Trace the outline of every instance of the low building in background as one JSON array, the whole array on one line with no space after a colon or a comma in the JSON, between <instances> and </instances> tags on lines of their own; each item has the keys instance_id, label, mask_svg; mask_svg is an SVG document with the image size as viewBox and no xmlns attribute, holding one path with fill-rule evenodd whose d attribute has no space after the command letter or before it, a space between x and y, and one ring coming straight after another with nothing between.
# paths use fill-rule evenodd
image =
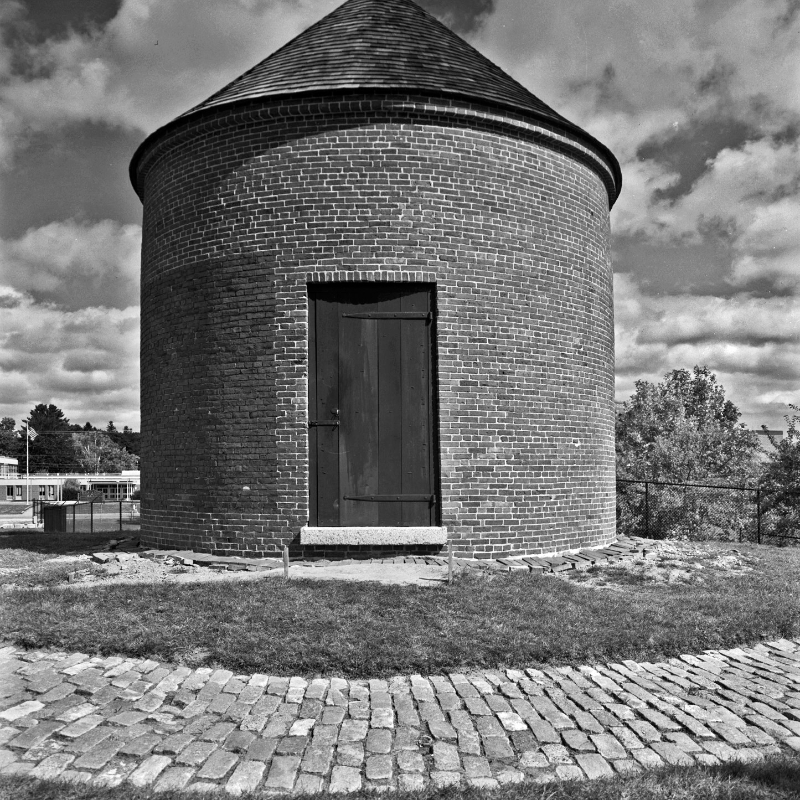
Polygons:
<instances>
[{"instance_id":1,"label":"low building in background","mask_svg":"<svg viewBox=\"0 0 800 800\"><path fill-rule=\"evenodd\" d=\"M762 458L766 459L768 454L776 452L776 449L773 443L777 444L780 443L784 436L784 430L775 430L763 428L755 431L760 436L760 443L765 452Z\"/></svg>"},{"instance_id":2,"label":"low building in background","mask_svg":"<svg viewBox=\"0 0 800 800\"><path fill-rule=\"evenodd\" d=\"M26 503L34 500L57 501L63 499L63 488L66 481L76 481L82 493L98 492L104 500L129 500L140 487L140 470L124 470L120 473L88 475L75 473L59 474L32 474L28 476L17 471L16 459L1 458L0 463L0 503ZM8 461L14 461L14 473L3 469Z\"/></svg>"},{"instance_id":3,"label":"low building in background","mask_svg":"<svg viewBox=\"0 0 800 800\"><path fill-rule=\"evenodd\" d=\"M17 474L19 470L18 463L18 459L5 456L0 456L0 478L2 477L13 476Z\"/></svg>"}]
</instances>

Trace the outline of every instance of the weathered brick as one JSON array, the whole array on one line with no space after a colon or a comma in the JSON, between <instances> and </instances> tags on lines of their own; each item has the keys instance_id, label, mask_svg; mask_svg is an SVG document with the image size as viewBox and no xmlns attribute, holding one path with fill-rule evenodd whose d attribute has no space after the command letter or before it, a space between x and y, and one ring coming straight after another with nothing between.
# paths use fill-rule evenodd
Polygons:
<instances>
[{"instance_id":1,"label":"weathered brick","mask_svg":"<svg viewBox=\"0 0 800 800\"><path fill-rule=\"evenodd\" d=\"M371 753L381 753L385 754L391 752L392 746L392 731L381 729L373 729L368 732L365 746L367 751Z\"/></svg>"},{"instance_id":2,"label":"weathered brick","mask_svg":"<svg viewBox=\"0 0 800 800\"><path fill-rule=\"evenodd\" d=\"M362 783L360 769L355 767L341 766L334 766L331 775L330 784L329 788L331 792L345 792L356 791L361 788Z\"/></svg>"},{"instance_id":3,"label":"weathered brick","mask_svg":"<svg viewBox=\"0 0 800 800\"><path fill-rule=\"evenodd\" d=\"M217 749L217 745L210 742L196 741L191 743L184 749L180 753L176 758L176 763L194 766L201 764Z\"/></svg>"},{"instance_id":4,"label":"weathered brick","mask_svg":"<svg viewBox=\"0 0 800 800\"><path fill-rule=\"evenodd\" d=\"M47 720L39 723L29 728L8 742L8 747L23 749L28 749L36 746L40 744L54 733L65 727L63 722Z\"/></svg>"},{"instance_id":5,"label":"weathered brick","mask_svg":"<svg viewBox=\"0 0 800 800\"><path fill-rule=\"evenodd\" d=\"M352 743L348 744L338 744L336 751L336 757L337 763L344 766L353 767L361 765L364 759L365 753L363 744L357 743Z\"/></svg>"},{"instance_id":6,"label":"weathered brick","mask_svg":"<svg viewBox=\"0 0 800 800\"><path fill-rule=\"evenodd\" d=\"M613 776L613 771L607 761L600 754L594 753L577 753L574 758L586 774L588 778L593 779Z\"/></svg>"},{"instance_id":7,"label":"weathered brick","mask_svg":"<svg viewBox=\"0 0 800 800\"><path fill-rule=\"evenodd\" d=\"M365 769L367 779L371 781L379 781L391 779L393 773L392 760L391 756L387 755L371 755L367 757Z\"/></svg>"},{"instance_id":8,"label":"weathered brick","mask_svg":"<svg viewBox=\"0 0 800 800\"><path fill-rule=\"evenodd\" d=\"M273 759L265 784L265 788L277 790L279 789L288 790L292 788L302 759L297 756L277 756Z\"/></svg>"},{"instance_id":9,"label":"weathered brick","mask_svg":"<svg viewBox=\"0 0 800 800\"><path fill-rule=\"evenodd\" d=\"M209 757L197 773L199 778L217 780L223 778L229 771L239 760L238 756L228 751L218 749Z\"/></svg>"},{"instance_id":10,"label":"weathered brick","mask_svg":"<svg viewBox=\"0 0 800 800\"><path fill-rule=\"evenodd\" d=\"M235 795L254 791L260 782L266 767L265 764L254 761L242 761L237 766L233 773L226 783L225 788L228 793Z\"/></svg>"},{"instance_id":11,"label":"weathered brick","mask_svg":"<svg viewBox=\"0 0 800 800\"><path fill-rule=\"evenodd\" d=\"M75 755L64 753L56 753L40 761L30 773L30 776L42 779L52 779L62 775L64 770L75 760ZM0 760L0 767L4 766Z\"/></svg>"},{"instance_id":12,"label":"weathered brick","mask_svg":"<svg viewBox=\"0 0 800 800\"><path fill-rule=\"evenodd\" d=\"M134 786L146 786L152 784L161 772L172 762L168 756L154 755L148 758L131 773L128 779Z\"/></svg>"},{"instance_id":13,"label":"weathered brick","mask_svg":"<svg viewBox=\"0 0 800 800\"><path fill-rule=\"evenodd\" d=\"M370 92L265 99L190 115L151 138L138 158L138 183L144 191L142 282L142 457L149 465L142 484L142 540L145 544L266 555L291 542L309 518L307 430L298 424L298 409L307 409L307 284L351 281L422 283L437 285L437 382L441 393L438 454L441 463L442 519L466 556L508 555L570 549L610 540L614 534L614 497L606 488L613 477L613 317L608 241L609 189L613 184L606 153L558 122L558 135L535 119L463 99L416 93ZM483 501L475 506L455 501L479 490ZM498 474L498 488L487 487L486 474ZM558 453L557 466L543 463L549 453ZM243 457L228 458L233 441ZM569 418L570 426L552 425L559 418Z\"/></svg>"},{"instance_id":14,"label":"weathered brick","mask_svg":"<svg viewBox=\"0 0 800 800\"><path fill-rule=\"evenodd\" d=\"M304 753L300 768L304 772L311 773L326 774L330 767L333 756L333 748L329 746L311 746Z\"/></svg>"}]
</instances>

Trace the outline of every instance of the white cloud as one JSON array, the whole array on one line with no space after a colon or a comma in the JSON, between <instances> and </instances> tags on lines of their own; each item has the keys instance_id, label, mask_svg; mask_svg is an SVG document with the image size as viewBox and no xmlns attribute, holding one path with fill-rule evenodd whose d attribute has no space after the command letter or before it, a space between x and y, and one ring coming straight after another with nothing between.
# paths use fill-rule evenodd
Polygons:
<instances>
[{"instance_id":1,"label":"white cloud","mask_svg":"<svg viewBox=\"0 0 800 800\"><path fill-rule=\"evenodd\" d=\"M737 256L733 265L733 277L738 284L753 278L765 275L773 276L780 287L800 287L800 196L795 195L752 208L745 227L736 242Z\"/></svg>"},{"instance_id":2,"label":"white cloud","mask_svg":"<svg viewBox=\"0 0 800 800\"><path fill-rule=\"evenodd\" d=\"M764 424L779 428L788 402L800 402L800 297L758 298L743 294L727 298L708 296L671 295L656 297L643 294L627 274L617 274L615 280L617 399L626 399L633 393L636 379L659 381L673 369L706 365L717 375L731 400L740 408L746 421L752 426Z\"/></svg>"},{"instance_id":3,"label":"white cloud","mask_svg":"<svg viewBox=\"0 0 800 800\"><path fill-rule=\"evenodd\" d=\"M10 57L0 58L0 161L8 166L14 147L23 146L31 134L78 122L102 122L148 133L212 94L339 4L341 0L230 0L220 3L191 0L124 0L116 16L101 29L86 33L70 32L67 36L18 49L17 56L26 60L27 70L14 72Z\"/></svg>"},{"instance_id":4,"label":"white cloud","mask_svg":"<svg viewBox=\"0 0 800 800\"><path fill-rule=\"evenodd\" d=\"M767 276L784 288L800 286L800 161L796 134L786 134L800 127L800 16L793 0L733 0L702 3L686 0L664 3L619 0L603 3L580 0L555 5L541 0L498 0L495 12L473 39L475 44L543 100L599 138L621 160L624 188L612 215L613 232L664 243L697 242L715 232L708 225L727 224L732 257L729 278L736 285ZM673 185L680 177L664 158L641 159L638 154L644 142L666 142L680 132L691 149L693 132L720 120L734 121L741 129L753 131L750 141L711 154L704 174L674 203L658 198L657 192Z\"/></svg>"},{"instance_id":5,"label":"white cloud","mask_svg":"<svg viewBox=\"0 0 800 800\"><path fill-rule=\"evenodd\" d=\"M20 238L0 241L0 415L21 419L38 403L56 403L73 422L103 424L109 420L138 429L139 423L139 268L141 233L139 225L122 225L108 219L92 225L68 220L30 229Z\"/></svg>"},{"instance_id":6,"label":"white cloud","mask_svg":"<svg viewBox=\"0 0 800 800\"><path fill-rule=\"evenodd\" d=\"M649 113L665 114L678 124L689 117L718 112L722 106L738 117L746 117L775 130L800 114L800 65L796 56L800 45L800 26L785 21L791 16L793 0L737 0L703 3L687 0L665 3L619 0L601 4L588 0L552 3L541 0L498 0L495 12L488 17L482 30L472 38L476 45L543 100L592 132L594 122L622 112L628 116L628 124L616 130L623 141L638 129ZM606 143L616 149L615 138L609 138Z\"/></svg>"},{"instance_id":7,"label":"white cloud","mask_svg":"<svg viewBox=\"0 0 800 800\"><path fill-rule=\"evenodd\" d=\"M641 203L638 214L627 206L614 222L616 233L644 234L652 241L668 242L679 240L699 242L709 231L721 233L730 240L732 250L731 281L740 285L753 278L770 276L781 286L800 286L800 228L797 223L800 218L800 146L797 142L777 143L768 139L747 142L740 148L720 151L688 193L674 201L646 199L646 189L658 186L658 177L649 176L644 190L634 198Z\"/></svg>"},{"instance_id":8,"label":"white cloud","mask_svg":"<svg viewBox=\"0 0 800 800\"><path fill-rule=\"evenodd\" d=\"M41 305L10 287L0 286L0 298L13 297L18 303L0 313L0 416L10 416L19 421L38 403L56 403L72 422L103 424L112 418L120 427L126 424L139 430L139 310L135 307L122 309L94 308L69 311L50 305Z\"/></svg>"},{"instance_id":9,"label":"white cloud","mask_svg":"<svg viewBox=\"0 0 800 800\"><path fill-rule=\"evenodd\" d=\"M109 220L88 224L67 220L28 230L22 237L12 240L0 240L0 283L43 300L68 308L99 306L122 308L138 303L141 238L141 228L137 225L125 225Z\"/></svg>"}]
</instances>

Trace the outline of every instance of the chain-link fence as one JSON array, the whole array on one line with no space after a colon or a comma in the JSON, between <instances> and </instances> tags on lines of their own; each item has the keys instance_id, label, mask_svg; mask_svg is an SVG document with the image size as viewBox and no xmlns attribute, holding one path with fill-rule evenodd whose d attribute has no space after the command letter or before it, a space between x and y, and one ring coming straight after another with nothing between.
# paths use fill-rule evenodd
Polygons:
<instances>
[{"instance_id":1,"label":"chain-link fence","mask_svg":"<svg viewBox=\"0 0 800 800\"><path fill-rule=\"evenodd\" d=\"M113 501L64 501L51 503L39 500L33 503L33 521L43 524L45 533L82 532L125 532L131 535L139 532L140 526L139 505L138 501L123 500Z\"/></svg>"},{"instance_id":2,"label":"chain-link fence","mask_svg":"<svg viewBox=\"0 0 800 800\"><path fill-rule=\"evenodd\" d=\"M617 531L619 535L637 535L655 539L726 540L730 541L787 544L800 541L800 492L771 492L759 487L679 483L617 479Z\"/></svg>"}]
</instances>

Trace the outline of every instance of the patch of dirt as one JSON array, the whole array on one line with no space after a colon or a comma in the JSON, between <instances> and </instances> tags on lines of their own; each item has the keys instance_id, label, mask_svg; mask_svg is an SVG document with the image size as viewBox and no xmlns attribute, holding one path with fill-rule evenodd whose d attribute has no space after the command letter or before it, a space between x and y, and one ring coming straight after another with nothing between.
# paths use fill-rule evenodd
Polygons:
<instances>
[{"instance_id":1,"label":"patch of dirt","mask_svg":"<svg viewBox=\"0 0 800 800\"><path fill-rule=\"evenodd\" d=\"M161 583L191 583L229 581L234 582L260 580L268 578L283 579L283 568L254 571L183 564L181 559L168 558L160 559L143 558L134 552L109 553L110 559L100 566L89 554L65 555L46 560L43 564L71 565L72 569L65 569L65 580L73 586ZM362 564L347 564L324 566L312 566L305 564L291 564L289 570L289 579L368 581L390 584L434 586L447 582L447 568L427 565L366 562ZM2 570L10 578L12 573L28 568ZM13 588L14 584L9 581L4 588Z\"/></svg>"},{"instance_id":2,"label":"patch of dirt","mask_svg":"<svg viewBox=\"0 0 800 800\"><path fill-rule=\"evenodd\" d=\"M32 586L38 583L35 577L37 570L42 569L42 585L53 585L53 566L61 566L64 574L58 578L65 584L78 586L95 585L253 581L271 578L283 579L283 567L250 571L240 567L229 570L225 564L216 567L200 566L179 558L143 558L133 549L100 554L101 565L90 553L63 555L24 567L2 569L0 579L7 589L14 586L13 573L20 572L20 585ZM744 574L752 570L757 558L747 546L736 547L728 543L671 541L651 542L647 558L629 558L609 564L597 565L586 571L571 570L559 573L559 577L590 588L618 591L630 590L633 586L651 584L703 584L709 576ZM350 563L315 566L305 563L292 563L289 572L290 579L369 581L387 584L433 586L441 585L447 581L447 566L382 562ZM506 573L484 575L487 580L503 579ZM49 573L49 580L44 580L45 573Z\"/></svg>"},{"instance_id":3,"label":"patch of dirt","mask_svg":"<svg viewBox=\"0 0 800 800\"><path fill-rule=\"evenodd\" d=\"M584 586L615 591L625 590L636 584L702 584L711 576L722 574L738 576L751 571L758 559L743 548L738 548L725 543L700 543L670 540L653 542L647 558L626 559L612 564L597 566L572 577Z\"/></svg>"}]
</instances>

